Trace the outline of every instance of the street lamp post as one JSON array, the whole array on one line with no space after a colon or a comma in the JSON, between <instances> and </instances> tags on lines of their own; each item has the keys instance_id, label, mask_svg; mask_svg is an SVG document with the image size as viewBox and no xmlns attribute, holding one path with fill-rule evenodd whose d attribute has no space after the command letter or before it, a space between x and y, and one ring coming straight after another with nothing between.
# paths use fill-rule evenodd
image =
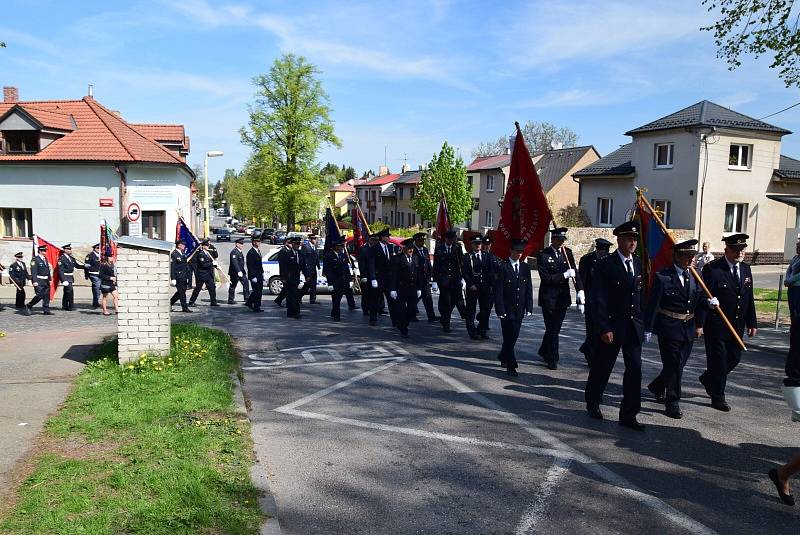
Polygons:
<instances>
[{"instance_id":1,"label":"street lamp post","mask_svg":"<svg viewBox=\"0 0 800 535\"><path fill-rule=\"evenodd\" d=\"M204 203L204 209L205 213L204 222L204 237L208 238L210 233L209 206L208 172L208 158L224 156L222 151L207 151L205 155L204 164L204 190L205 194Z\"/></svg>"}]
</instances>

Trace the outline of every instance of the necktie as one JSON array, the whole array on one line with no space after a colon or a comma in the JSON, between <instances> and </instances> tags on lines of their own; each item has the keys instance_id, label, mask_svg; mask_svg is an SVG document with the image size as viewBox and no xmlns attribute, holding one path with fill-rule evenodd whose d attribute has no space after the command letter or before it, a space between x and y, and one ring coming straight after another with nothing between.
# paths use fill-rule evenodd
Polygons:
<instances>
[{"instance_id":1,"label":"necktie","mask_svg":"<svg viewBox=\"0 0 800 535\"><path fill-rule=\"evenodd\" d=\"M517 277L519 273L518 268L518 263L514 263L513 265L514 267L515 274Z\"/></svg>"},{"instance_id":2,"label":"necktie","mask_svg":"<svg viewBox=\"0 0 800 535\"><path fill-rule=\"evenodd\" d=\"M629 259L625 261L628 273L631 279L633 279L634 275L634 273L632 265L632 260Z\"/></svg>"},{"instance_id":3,"label":"necktie","mask_svg":"<svg viewBox=\"0 0 800 535\"><path fill-rule=\"evenodd\" d=\"M738 263L733 266L733 274L735 281L737 292L740 290L740 279L739 272Z\"/></svg>"},{"instance_id":4,"label":"necktie","mask_svg":"<svg viewBox=\"0 0 800 535\"><path fill-rule=\"evenodd\" d=\"M447 253L450 254L451 250L450 246L448 246L447 249Z\"/></svg>"},{"instance_id":5,"label":"necktie","mask_svg":"<svg viewBox=\"0 0 800 535\"><path fill-rule=\"evenodd\" d=\"M388 250L386 245L384 243L383 248L383 250L386 257L388 260Z\"/></svg>"},{"instance_id":6,"label":"necktie","mask_svg":"<svg viewBox=\"0 0 800 535\"><path fill-rule=\"evenodd\" d=\"M409 256L407 256L407 261L410 266L411 263L411 257Z\"/></svg>"},{"instance_id":7,"label":"necktie","mask_svg":"<svg viewBox=\"0 0 800 535\"><path fill-rule=\"evenodd\" d=\"M684 288L689 289L690 280L689 278L689 274L688 270L684 270L683 275L683 282Z\"/></svg>"}]
</instances>

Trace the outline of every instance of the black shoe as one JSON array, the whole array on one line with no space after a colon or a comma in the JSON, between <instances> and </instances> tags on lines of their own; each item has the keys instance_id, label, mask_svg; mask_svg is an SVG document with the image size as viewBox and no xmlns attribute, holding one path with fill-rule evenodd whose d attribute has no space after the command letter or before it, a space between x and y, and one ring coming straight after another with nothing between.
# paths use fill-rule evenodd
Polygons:
<instances>
[{"instance_id":1,"label":"black shoe","mask_svg":"<svg viewBox=\"0 0 800 535\"><path fill-rule=\"evenodd\" d=\"M293 317L297 320L301 320L302 316L299 314L298 314Z\"/></svg>"},{"instance_id":2,"label":"black shoe","mask_svg":"<svg viewBox=\"0 0 800 535\"><path fill-rule=\"evenodd\" d=\"M428 322L431 323L435 323L440 321L440 318L435 316L434 317L428 318Z\"/></svg>"},{"instance_id":3,"label":"black shoe","mask_svg":"<svg viewBox=\"0 0 800 535\"><path fill-rule=\"evenodd\" d=\"M256 309L252 309L251 307L251 310L255 313L260 313L264 312L263 309L260 308Z\"/></svg>"},{"instance_id":4,"label":"black shoe","mask_svg":"<svg viewBox=\"0 0 800 535\"><path fill-rule=\"evenodd\" d=\"M500 360L500 366L503 368L507 368L508 366L508 365L507 361L504 360Z\"/></svg>"},{"instance_id":5,"label":"black shoe","mask_svg":"<svg viewBox=\"0 0 800 535\"><path fill-rule=\"evenodd\" d=\"M586 410L588 414L591 418L599 420L604 420L603 415L600 410L599 405L595 404L587 404Z\"/></svg>"},{"instance_id":6,"label":"black shoe","mask_svg":"<svg viewBox=\"0 0 800 535\"><path fill-rule=\"evenodd\" d=\"M671 406L667 406L665 410L665 415L671 418L676 419L682 419L683 414L679 407Z\"/></svg>"},{"instance_id":7,"label":"black shoe","mask_svg":"<svg viewBox=\"0 0 800 535\"><path fill-rule=\"evenodd\" d=\"M655 388L652 383L647 386L649 391L653 394L654 398L657 403L665 403L665 395L663 390L660 391Z\"/></svg>"},{"instance_id":8,"label":"black shoe","mask_svg":"<svg viewBox=\"0 0 800 535\"><path fill-rule=\"evenodd\" d=\"M451 332L451 328L449 324L445 324L447 325L443 325L443 331L447 333Z\"/></svg>"},{"instance_id":9,"label":"black shoe","mask_svg":"<svg viewBox=\"0 0 800 535\"><path fill-rule=\"evenodd\" d=\"M351 311L354 310L357 310L361 308L358 306L353 306L355 307L351 307L347 308Z\"/></svg>"},{"instance_id":10,"label":"black shoe","mask_svg":"<svg viewBox=\"0 0 800 535\"><path fill-rule=\"evenodd\" d=\"M188 305L188 307L196 307L197 305L193 302L189 302Z\"/></svg>"},{"instance_id":11,"label":"black shoe","mask_svg":"<svg viewBox=\"0 0 800 535\"><path fill-rule=\"evenodd\" d=\"M645 425L638 422L635 417L631 418L621 419L619 421L619 425L629 428L636 431L645 431Z\"/></svg>"},{"instance_id":12,"label":"black shoe","mask_svg":"<svg viewBox=\"0 0 800 535\"><path fill-rule=\"evenodd\" d=\"M487 340L489 339L488 335L485 333L480 333L479 336L480 339Z\"/></svg>"},{"instance_id":13,"label":"black shoe","mask_svg":"<svg viewBox=\"0 0 800 535\"><path fill-rule=\"evenodd\" d=\"M409 334L407 330L403 330L402 332L401 330L401 337L406 338L410 337L409 336Z\"/></svg>"},{"instance_id":14,"label":"black shoe","mask_svg":"<svg viewBox=\"0 0 800 535\"><path fill-rule=\"evenodd\" d=\"M231 305L235 304L235 301L233 300L229 300L228 299L227 304Z\"/></svg>"},{"instance_id":15,"label":"black shoe","mask_svg":"<svg viewBox=\"0 0 800 535\"><path fill-rule=\"evenodd\" d=\"M209 305L212 307L217 307L222 306L219 303L215 302L214 302Z\"/></svg>"},{"instance_id":16,"label":"black shoe","mask_svg":"<svg viewBox=\"0 0 800 535\"><path fill-rule=\"evenodd\" d=\"M319 302L315 300L316 301L309 301L309 304L314 304L312 305L321 304Z\"/></svg>"},{"instance_id":17,"label":"black shoe","mask_svg":"<svg viewBox=\"0 0 800 535\"><path fill-rule=\"evenodd\" d=\"M253 310L253 303L249 302L245 302L244 305L252 310Z\"/></svg>"},{"instance_id":18,"label":"black shoe","mask_svg":"<svg viewBox=\"0 0 800 535\"><path fill-rule=\"evenodd\" d=\"M30 316L32 313L32 308L30 305L26 305L24 309L24 313L26 316Z\"/></svg>"},{"instance_id":19,"label":"black shoe","mask_svg":"<svg viewBox=\"0 0 800 535\"><path fill-rule=\"evenodd\" d=\"M100 308L100 305L98 304L92 304L92 309L96 309Z\"/></svg>"},{"instance_id":20,"label":"black shoe","mask_svg":"<svg viewBox=\"0 0 800 535\"><path fill-rule=\"evenodd\" d=\"M699 382L703 385L703 386L708 396L712 398L712 400L714 396L711 393L708 386L704 380L705 372L698 377Z\"/></svg>"},{"instance_id":21,"label":"black shoe","mask_svg":"<svg viewBox=\"0 0 800 535\"><path fill-rule=\"evenodd\" d=\"M793 495L784 493L783 489L783 485L778 475L777 469L771 469L768 473L769 477L775 486L781 500L785 505L791 506L795 506L795 501Z\"/></svg>"},{"instance_id":22,"label":"black shoe","mask_svg":"<svg viewBox=\"0 0 800 535\"><path fill-rule=\"evenodd\" d=\"M43 315L54 315L51 311L47 310L43 312Z\"/></svg>"},{"instance_id":23,"label":"black shoe","mask_svg":"<svg viewBox=\"0 0 800 535\"><path fill-rule=\"evenodd\" d=\"M183 309L182 308L181 312L186 313L193 313L193 311L191 309L187 308Z\"/></svg>"},{"instance_id":24,"label":"black shoe","mask_svg":"<svg viewBox=\"0 0 800 535\"><path fill-rule=\"evenodd\" d=\"M469 338L473 340L478 340L480 339L477 333L469 333Z\"/></svg>"},{"instance_id":25,"label":"black shoe","mask_svg":"<svg viewBox=\"0 0 800 535\"><path fill-rule=\"evenodd\" d=\"M554 361L551 361L547 362L547 368L551 370L557 370L558 367L556 362Z\"/></svg>"},{"instance_id":26,"label":"black shoe","mask_svg":"<svg viewBox=\"0 0 800 535\"><path fill-rule=\"evenodd\" d=\"M276 300L273 301L274 306L281 307L282 309L283 305L282 302L280 302Z\"/></svg>"},{"instance_id":27,"label":"black shoe","mask_svg":"<svg viewBox=\"0 0 800 535\"><path fill-rule=\"evenodd\" d=\"M377 321L371 320L369 322L369 326L377 326Z\"/></svg>"},{"instance_id":28,"label":"black shoe","mask_svg":"<svg viewBox=\"0 0 800 535\"><path fill-rule=\"evenodd\" d=\"M332 320L336 322L340 322L341 321L340 317L333 317L332 315Z\"/></svg>"},{"instance_id":29,"label":"black shoe","mask_svg":"<svg viewBox=\"0 0 800 535\"><path fill-rule=\"evenodd\" d=\"M512 377L518 377L519 375L517 371L513 368L507 368L506 371L507 375L511 376Z\"/></svg>"},{"instance_id":30,"label":"black shoe","mask_svg":"<svg viewBox=\"0 0 800 535\"><path fill-rule=\"evenodd\" d=\"M728 412L732 409L727 402L723 399L712 400L711 406L715 409L724 412Z\"/></svg>"}]
</instances>

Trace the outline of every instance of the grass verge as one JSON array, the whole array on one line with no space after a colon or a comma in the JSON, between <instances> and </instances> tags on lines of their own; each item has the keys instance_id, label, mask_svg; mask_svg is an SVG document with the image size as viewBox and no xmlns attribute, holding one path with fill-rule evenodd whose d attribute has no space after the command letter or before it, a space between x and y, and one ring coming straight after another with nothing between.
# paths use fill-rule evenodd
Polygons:
<instances>
[{"instance_id":1,"label":"grass verge","mask_svg":"<svg viewBox=\"0 0 800 535\"><path fill-rule=\"evenodd\" d=\"M777 302L778 298L778 291L775 289L770 289L754 288L754 295L757 317L760 324L765 324L774 326ZM781 301L779 311L779 318L780 324L786 325L790 325L790 317L787 299L787 293L785 288L781 295Z\"/></svg>"},{"instance_id":2,"label":"grass verge","mask_svg":"<svg viewBox=\"0 0 800 535\"><path fill-rule=\"evenodd\" d=\"M236 367L236 357L229 337L220 331L192 325L174 325L172 329L172 353L166 360L141 359L136 364L120 367L116 361L116 340L103 344L77 380L62 409L47 422L40 450L33 456L33 470L17 490L17 501L0 522L0 533L27 534L115 534L120 533L175 534L257 533L262 517L258 505L258 493L249 480L252 453L248 420L235 412L230 374Z\"/></svg>"}]
</instances>

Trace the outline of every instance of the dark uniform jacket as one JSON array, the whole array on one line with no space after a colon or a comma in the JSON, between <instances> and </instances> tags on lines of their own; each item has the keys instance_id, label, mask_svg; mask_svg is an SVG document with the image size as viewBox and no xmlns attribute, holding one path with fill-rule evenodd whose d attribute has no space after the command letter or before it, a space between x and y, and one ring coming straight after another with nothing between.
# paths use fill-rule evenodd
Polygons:
<instances>
[{"instance_id":1,"label":"dark uniform jacket","mask_svg":"<svg viewBox=\"0 0 800 535\"><path fill-rule=\"evenodd\" d=\"M420 278L421 269L420 264L421 260L418 256L413 254L410 257L403 253L392 256L388 287L390 291L396 291L398 295L407 297L416 296L416 291L421 290L425 281Z\"/></svg>"},{"instance_id":2,"label":"dark uniform jacket","mask_svg":"<svg viewBox=\"0 0 800 535\"><path fill-rule=\"evenodd\" d=\"M476 253L472 252L463 256L462 263L462 274L468 288L474 286L477 288L487 287L491 288L494 281L492 257L481 251L481 260L479 261Z\"/></svg>"},{"instance_id":3,"label":"dark uniform jacket","mask_svg":"<svg viewBox=\"0 0 800 535\"><path fill-rule=\"evenodd\" d=\"M389 282L391 259L396 255L395 246L390 243L386 244L389 257L387 258L383 250L383 244L379 243L371 247L373 248L369 255L369 259L368 276L369 280L377 280L381 286L387 286Z\"/></svg>"},{"instance_id":4,"label":"dark uniform jacket","mask_svg":"<svg viewBox=\"0 0 800 535\"><path fill-rule=\"evenodd\" d=\"M370 268L369 268L373 251L371 246L365 245L359 249L357 259L358 264L359 268L359 272L362 279L370 280Z\"/></svg>"},{"instance_id":5,"label":"dark uniform jacket","mask_svg":"<svg viewBox=\"0 0 800 535\"><path fill-rule=\"evenodd\" d=\"M19 260L15 260L9 267L9 276L18 286L23 287L26 285L26 281L30 278L27 267L25 263Z\"/></svg>"},{"instance_id":6,"label":"dark uniform jacket","mask_svg":"<svg viewBox=\"0 0 800 535\"><path fill-rule=\"evenodd\" d=\"M540 283L538 299L538 305L543 308L550 309L568 308L572 303L570 291L570 279L564 278L563 273L572 266L576 266L571 249L565 247L566 254L569 260L569 265L558 250L558 252L552 247L547 247L537 255L537 268L540 278ZM584 288L578 276L574 282L578 291Z\"/></svg>"},{"instance_id":7,"label":"dark uniform jacket","mask_svg":"<svg viewBox=\"0 0 800 535\"><path fill-rule=\"evenodd\" d=\"M434 253L433 274L433 278L439 287L444 288L460 287L462 276L461 272L463 252L459 243L456 242L451 245L451 250L449 254L447 251L447 246L444 242L437 245Z\"/></svg>"},{"instance_id":8,"label":"dark uniform jacket","mask_svg":"<svg viewBox=\"0 0 800 535\"><path fill-rule=\"evenodd\" d=\"M77 263L74 258L65 254L61 254L58 260L57 267L58 277L61 282L65 281L70 283L70 285L74 284L74 271L77 266Z\"/></svg>"},{"instance_id":9,"label":"dark uniform jacket","mask_svg":"<svg viewBox=\"0 0 800 535\"><path fill-rule=\"evenodd\" d=\"M278 257L280 277L285 284L291 284L298 285L300 281L301 267L300 251L295 251L291 248L283 248L279 253Z\"/></svg>"},{"instance_id":10,"label":"dark uniform jacket","mask_svg":"<svg viewBox=\"0 0 800 535\"><path fill-rule=\"evenodd\" d=\"M614 251L604 258L598 261L596 267L593 293L595 298L587 304L593 308L593 327L595 335L600 335L607 332L612 332L615 342L624 340L629 329L633 328L641 341L643 332L642 307L644 286L643 281L641 260L636 256L632 255L634 276L630 276L618 252Z\"/></svg>"},{"instance_id":11,"label":"dark uniform jacket","mask_svg":"<svg viewBox=\"0 0 800 535\"><path fill-rule=\"evenodd\" d=\"M340 254L331 249L327 253L324 259L324 273L327 280L328 284L336 289L344 289L349 287L350 279L350 265L346 254L344 251Z\"/></svg>"},{"instance_id":12,"label":"dark uniform jacket","mask_svg":"<svg viewBox=\"0 0 800 535\"><path fill-rule=\"evenodd\" d=\"M498 316L506 315L509 320L521 321L524 317L526 312L533 312L532 283L530 266L520 259L519 264L519 275L515 273L512 263L508 260L502 261L498 270L495 284L494 297L495 311Z\"/></svg>"},{"instance_id":13,"label":"dark uniform jacket","mask_svg":"<svg viewBox=\"0 0 800 535\"><path fill-rule=\"evenodd\" d=\"M92 251L85 257L84 268L85 278L89 279L89 276L99 276L99 271L101 263L100 260L100 255Z\"/></svg>"},{"instance_id":14,"label":"dark uniform jacket","mask_svg":"<svg viewBox=\"0 0 800 535\"><path fill-rule=\"evenodd\" d=\"M299 254L300 254L300 258L302 271L306 278L310 278L316 276L319 263L319 258L315 247L308 243L304 243L301 247Z\"/></svg>"},{"instance_id":15,"label":"dark uniform jacket","mask_svg":"<svg viewBox=\"0 0 800 535\"><path fill-rule=\"evenodd\" d=\"M116 284L114 280L111 279L115 277L115 268L111 265L106 263L102 263L100 267L100 271L101 285L100 287L102 291L108 292L112 291L116 288Z\"/></svg>"},{"instance_id":16,"label":"dark uniform jacket","mask_svg":"<svg viewBox=\"0 0 800 535\"><path fill-rule=\"evenodd\" d=\"M582 287L588 300L590 297L592 290L595 269L597 261L600 259L597 254L597 251L593 251L581 257L578 266L578 274L581 281Z\"/></svg>"},{"instance_id":17,"label":"dark uniform jacket","mask_svg":"<svg viewBox=\"0 0 800 535\"><path fill-rule=\"evenodd\" d=\"M247 272L250 271L245 269L245 262L244 253L237 248L234 248L230 253L230 260L228 274L231 278L239 278L238 273L242 273L242 278L247 280Z\"/></svg>"},{"instance_id":18,"label":"dark uniform jacket","mask_svg":"<svg viewBox=\"0 0 800 535\"><path fill-rule=\"evenodd\" d=\"M432 266L429 253L428 248L424 246L418 249L415 245L413 254L420 258L421 278L426 282L430 282L432 275Z\"/></svg>"},{"instance_id":19,"label":"dark uniform jacket","mask_svg":"<svg viewBox=\"0 0 800 535\"><path fill-rule=\"evenodd\" d=\"M259 249L253 247L247 252L246 259L246 266L248 275L250 279L256 278L258 283L263 283L263 273L264 273L262 260L262 256Z\"/></svg>"},{"instance_id":20,"label":"dark uniform jacket","mask_svg":"<svg viewBox=\"0 0 800 535\"><path fill-rule=\"evenodd\" d=\"M689 289L685 288L680 279L676 268L673 264L655 275L644 316L644 330L648 332L654 332L661 338L666 338L671 340L692 341L695 336L695 324L702 325L705 308L705 301L703 293L694 277L690 276ZM684 320L663 314L661 310L675 314L696 315L688 320Z\"/></svg>"},{"instance_id":21,"label":"dark uniform jacket","mask_svg":"<svg viewBox=\"0 0 800 535\"><path fill-rule=\"evenodd\" d=\"M187 282L190 276L190 266L184 253L177 249L174 249L171 254L171 280Z\"/></svg>"},{"instance_id":22,"label":"dark uniform jacket","mask_svg":"<svg viewBox=\"0 0 800 535\"><path fill-rule=\"evenodd\" d=\"M31 279L33 283L43 284L49 285L52 279L51 267L46 259L43 259L39 254L31 260Z\"/></svg>"},{"instance_id":23,"label":"dark uniform jacket","mask_svg":"<svg viewBox=\"0 0 800 535\"><path fill-rule=\"evenodd\" d=\"M200 248L195 252L193 260L195 267L196 276L198 281L214 281L214 260L210 252Z\"/></svg>"},{"instance_id":24,"label":"dark uniform jacket","mask_svg":"<svg viewBox=\"0 0 800 535\"><path fill-rule=\"evenodd\" d=\"M749 265L742 262L739 263L740 285L738 289L726 258L724 256L705 265L702 273L703 279L711 294L719 300L720 306L730 322L741 336L745 328L753 328L757 327L753 291L753 284L752 273ZM727 340L733 340L731 335L717 312L709 311L705 314L704 331L706 336L715 336Z\"/></svg>"}]
</instances>

